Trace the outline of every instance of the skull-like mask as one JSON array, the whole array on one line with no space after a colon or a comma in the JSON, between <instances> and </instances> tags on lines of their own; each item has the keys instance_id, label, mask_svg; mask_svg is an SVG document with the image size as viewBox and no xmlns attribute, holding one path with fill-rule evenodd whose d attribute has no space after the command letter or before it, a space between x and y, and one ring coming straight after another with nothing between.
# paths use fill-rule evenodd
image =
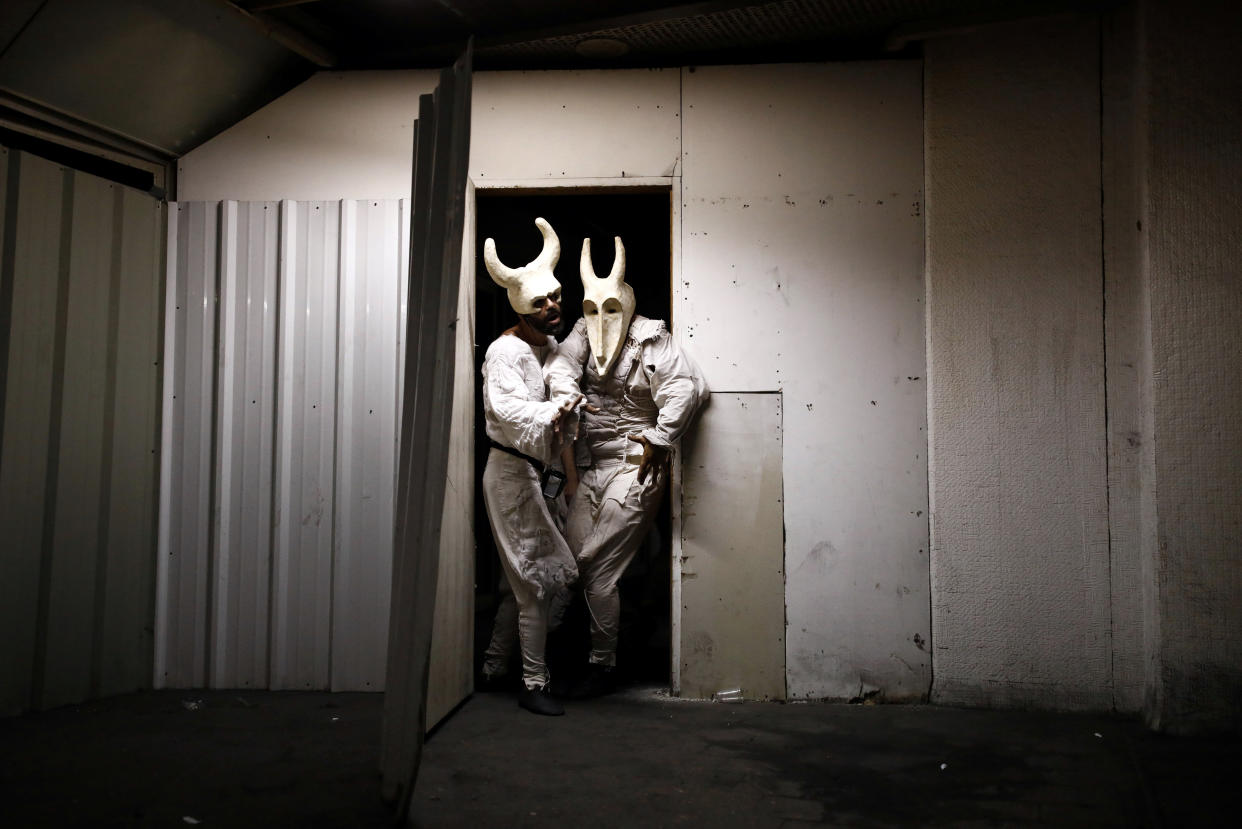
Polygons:
<instances>
[{"instance_id":1,"label":"skull-like mask","mask_svg":"<svg viewBox=\"0 0 1242 829\"><path fill-rule=\"evenodd\" d=\"M620 237L615 237L615 256L611 272L607 278L597 277L591 259L589 238L584 239L580 264L580 273L584 290L583 309L589 343L591 347L592 359L600 377L606 376L618 357L625 341L636 304L632 288L624 281L625 267L625 251Z\"/></svg>"},{"instance_id":2,"label":"skull-like mask","mask_svg":"<svg viewBox=\"0 0 1242 829\"><path fill-rule=\"evenodd\" d=\"M536 218L535 223L543 236L544 246L538 257L522 268L510 268L501 263L496 253L494 239L485 239L484 258L487 269L494 282L505 289L511 306L519 314L532 314L536 312L533 300L558 293L561 287L553 272L560 256L560 245L558 237L550 225L542 218Z\"/></svg>"}]
</instances>

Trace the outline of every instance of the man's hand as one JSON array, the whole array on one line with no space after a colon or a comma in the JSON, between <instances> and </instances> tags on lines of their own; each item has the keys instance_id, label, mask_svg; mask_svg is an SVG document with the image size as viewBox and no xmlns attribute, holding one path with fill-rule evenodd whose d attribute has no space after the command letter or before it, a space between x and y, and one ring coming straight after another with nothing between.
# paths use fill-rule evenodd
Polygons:
<instances>
[{"instance_id":1,"label":"man's hand","mask_svg":"<svg viewBox=\"0 0 1242 829\"><path fill-rule=\"evenodd\" d=\"M583 399L583 395L579 394L573 401L567 400L561 404L557 411L553 416L552 425L554 435L558 437L560 436L563 417L574 410Z\"/></svg>"},{"instance_id":2,"label":"man's hand","mask_svg":"<svg viewBox=\"0 0 1242 829\"><path fill-rule=\"evenodd\" d=\"M644 436L640 434L628 434L627 438L643 445L643 455L640 461L637 478L640 483L644 482L649 471L652 475L653 484L659 483L660 475L667 473L671 458L669 448L652 443Z\"/></svg>"}]
</instances>

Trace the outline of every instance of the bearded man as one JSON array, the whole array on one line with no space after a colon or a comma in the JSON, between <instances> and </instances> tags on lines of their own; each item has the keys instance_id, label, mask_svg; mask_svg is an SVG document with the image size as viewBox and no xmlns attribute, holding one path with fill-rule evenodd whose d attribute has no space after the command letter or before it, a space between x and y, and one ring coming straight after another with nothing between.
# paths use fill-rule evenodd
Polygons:
<instances>
[{"instance_id":1,"label":"bearded man","mask_svg":"<svg viewBox=\"0 0 1242 829\"><path fill-rule=\"evenodd\" d=\"M551 399L564 406L585 397L579 432L589 458L579 456L579 466L590 465L580 473L576 492L570 502L566 539L576 558L590 616L591 650L587 675L571 690L571 697L586 698L610 692L616 685L616 656L620 619L619 581L648 531L659 508L673 450L710 394L701 371L671 336L664 322L636 315L633 289L625 281L625 251L620 237L615 237L614 263L608 278L597 278L591 261L590 240L584 239L579 268L584 289L583 316L544 369Z\"/></svg>"},{"instance_id":2,"label":"bearded man","mask_svg":"<svg viewBox=\"0 0 1242 829\"><path fill-rule=\"evenodd\" d=\"M517 697L520 707L540 715L563 715L563 707L548 693L549 676L545 656L550 601L578 578L576 563L550 512L546 497L557 498L554 467L566 443L561 428L571 426L572 411L582 398L567 398L561 405L547 400L542 365L558 352L556 337L562 326L560 306L561 288L553 273L560 251L559 239L544 218L534 220L545 241L540 255L525 267L514 269L501 264L492 238L485 240L485 265L493 280L506 290L509 303L518 316L517 324L503 332L488 348L482 369L485 430L492 443L482 480L485 505L500 559L518 610L518 637L522 658L522 686Z\"/></svg>"}]
</instances>

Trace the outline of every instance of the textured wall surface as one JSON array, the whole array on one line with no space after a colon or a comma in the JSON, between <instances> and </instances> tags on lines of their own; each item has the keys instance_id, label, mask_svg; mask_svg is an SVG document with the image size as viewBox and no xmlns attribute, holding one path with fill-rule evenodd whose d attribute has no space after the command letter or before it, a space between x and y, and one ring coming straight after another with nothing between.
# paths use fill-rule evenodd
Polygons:
<instances>
[{"instance_id":1,"label":"textured wall surface","mask_svg":"<svg viewBox=\"0 0 1242 829\"><path fill-rule=\"evenodd\" d=\"M1101 242L1098 26L1093 20L1083 20L928 41L925 69L932 543L932 605L935 672L933 699L943 703L1108 708L1111 704L1111 626L1106 480Z\"/></svg>"},{"instance_id":2,"label":"textured wall surface","mask_svg":"<svg viewBox=\"0 0 1242 829\"><path fill-rule=\"evenodd\" d=\"M164 206L144 194L24 153L0 149L0 503L0 715L79 702L89 698L150 687L155 542L160 306Z\"/></svg>"},{"instance_id":3,"label":"textured wall surface","mask_svg":"<svg viewBox=\"0 0 1242 829\"><path fill-rule=\"evenodd\" d=\"M682 277L675 290L675 317L715 391L783 390L788 694L792 698L850 699L875 692L889 699L920 699L930 686L927 536L920 67L916 61L795 66L701 67L684 75Z\"/></svg>"},{"instance_id":4,"label":"textured wall surface","mask_svg":"<svg viewBox=\"0 0 1242 829\"><path fill-rule=\"evenodd\" d=\"M1163 729L1182 730L1216 727L1242 728L1238 702L1242 697L1242 440L1242 222L1242 194L1237 185L1242 178L1242 79L1230 54L1242 21L1237 5L1206 2L1176 4L1154 1L1143 3L1145 94L1146 200L1142 234L1150 299L1157 526L1152 614L1158 627L1148 687L1148 720Z\"/></svg>"}]
</instances>

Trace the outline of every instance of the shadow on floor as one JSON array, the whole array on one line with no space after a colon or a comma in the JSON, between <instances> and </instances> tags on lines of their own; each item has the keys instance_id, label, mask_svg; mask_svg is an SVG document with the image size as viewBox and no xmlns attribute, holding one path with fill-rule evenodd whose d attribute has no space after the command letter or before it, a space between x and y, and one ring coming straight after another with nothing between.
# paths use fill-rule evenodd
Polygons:
<instances>
[{"instance_id":1,"label":"shadow on floor","mask_svg":"<svg viewBox=\"0 0 1242 829\"><path fill-rule=\"evenodd\" d=\"M570 704L563 718L540 718L519 710L509 694L476 694L428 741L413 804L414 824L424 827L539 827L1060 826L1221 826L1242 807L1236 776L1242 768L1242 749L1233 738L1173 738L1152 734L1135 721L1102 715L983 711L914 706L701 703L672 700L657 689L634 689L605 699ZM386 827L392 818L380 800L377 764L382 704L381 695L216 691L142 693L0 721L0 824L7 827L115 826L296 827Z\"/></svg>"}]
</instances>

